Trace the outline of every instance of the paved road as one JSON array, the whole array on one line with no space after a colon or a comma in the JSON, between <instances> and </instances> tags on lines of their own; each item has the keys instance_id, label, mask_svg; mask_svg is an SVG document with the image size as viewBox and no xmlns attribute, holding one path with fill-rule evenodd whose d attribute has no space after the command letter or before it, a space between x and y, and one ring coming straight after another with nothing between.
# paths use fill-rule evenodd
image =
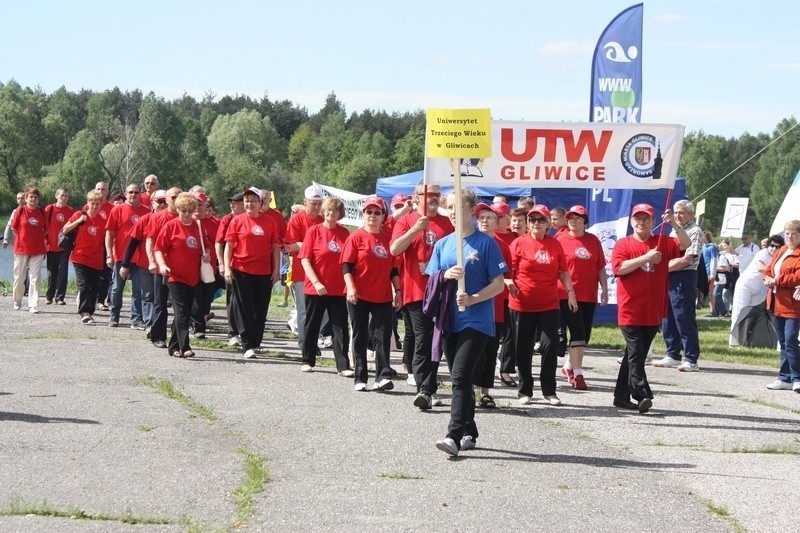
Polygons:
<instances>
[{"instance_id":1,"label":"paved road","mask_svg":"<svg viewBox=\"0 0 800 533\"><path fill-rule=\"evenodd\" d=\"M683 374L671 369L647 368L656 396L653 410L645 416L616 410L609 405L617 367L615 353L591 350L587 357L589 392L572 391L559 375L560 408L547 405L540 399L528 407L516 407L516 391L503 387L494 390L499 408L477 413L481 435L477 448L452 461L433 446L444 435L449 415L447 391L443 391L444 407L421 413L411 405L413 394L401 379L392 393L354 393L351 380L339 377L331 367L321 365L313 375L300 373L296 345L279 323L270 323L269 351L289 355L245 360L232 351L195 347L199 355L191 360L172 359L143 339L143 332L80 324L71 298L64 307L42 306L39 316L12 310L10 297L0 299L0 508L46 507L52 512L0 517L1 531L208 531L246 525L248 531L341 530L512 531L731 531L779 531L795 529L800 521L800 490L796 473L800 450L800 393L766 390L774 371L705 362L700 373ZM245 480L245 453L266 457L270 480L253 501L252 513L243 513L233 495ZM145 384L149 380L168 383L217 417L212 421ZM109 520L60 518L52 515L76 510ZM222 323L214 319L210 338L223 339ZM125 516L161 524L129 524L120 520Z\"/></svg>"}]
</instances>

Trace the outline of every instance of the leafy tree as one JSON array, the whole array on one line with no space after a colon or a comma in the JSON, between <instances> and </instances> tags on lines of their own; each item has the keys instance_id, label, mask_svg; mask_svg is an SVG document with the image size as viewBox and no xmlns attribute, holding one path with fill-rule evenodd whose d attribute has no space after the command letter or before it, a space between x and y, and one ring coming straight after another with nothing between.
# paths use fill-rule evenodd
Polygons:
<instances>
[{"instance_id":1,"label":"leafy tree","mask_svg":"<svg viewBox=\"0 0 800 533\"><path fill-rule=\"evenodd\" d=\"M690 199L706 199L706 212L702 220L702 227L712 230L718 236L729 191L724 187L712 185L734 168L730 155L726 139L720 136L710 136L700 131L688 135L685 141L679 169L679 175L686 177L687 193Z\"/></svg>"},{"instance_id":2,"label":"leafy tree","mask_svg":"<svg viewBox=\"0 0 800 533\"><path fill-rule=\"evenodd\" d=\"M288 100L284 100L277 102L270 102L266 95L262 100L260 108L263 116L269 117L276 130L281 137L289 141L300 126L306 123L309 119L307 111L305 107L301 107Z\"/></svg>"},{"instance_id":3,"label":"leafy tree","mask_svg":"<svg viewBox=\"0 0 800 533\"><path fill-rule=\"evenodd\" d=\"M294 174L289 171L281 164L276 164L265 173L263 186L271 190L276 198L276 204L278 208L285 216L289 216L291 205L298 202L302 199L302 194L306 185L299 181Z\"/></svg>"},{"instance_id":4,"label":"leafy tree","mask_svg":"<svg viewBox=\"0 0 800 533\"><path fill-rule=\"evenodd\" d=\"M269 168L276 163L285 163L288 143L279 136L268 117L262 118L256 110L243 110L231 115L222 115L217 118L208 137L208 148L220 168L225 166L227 157L243 157L251 162L259 169Z\"/></svg>"},{"instance_id":5,"label":"leafy tree","mask_svg":"<svg viewBox=\"0 0 800 533\"><path fill-rule=\"evenodd\" d=\"M101 148L96 138L87 128L77 133L68 146L62 163L59 168L58 176L62 183L73 191L73 196L79 193L87 192L95 187L96 182L107 180L107 175L100 154Z\"/></svg>"},{"instance_id":6,"label":"leafy tree","mask_svg":"<svg viewBox=\"0 0 800 533\"><path fill-rule=\"evenodd\" d=\"M322 126L319 133L309 145L300 174L301 182L308 184L314 181L321 181L327 177L328 168L339 160L344 149L347 136L345 129L344 112L336 112L328 117ZM333 186L335 182L329 182Z\"/></svg>"},{"instance_id":7,"label":"leafy tree","mask_svg":"<svg viewBox=\"0 0 800 533\"><path fill-rule=\"evenodd\" d=\"M792 118L781 121L773 134L775 138L793 128L793 130L775 142L761 157L759 168L754 177L752 193L750 195L752 208L758 215L758 223L757 232L759 236L766 236L779 209L800 167L800 130L797 126L797 119Z\"/></svg>"},{"instance_id":8,"label":"leafy tree","mask_svg":"<svg viewBox=\"0 0 800 533\"><path fill-rule=\"evenodd\" d=\"M52 150L51 157L54 161L62 160L70 140L86 125L81 118L82 113L79 112L79 100L75 94L68 92L63 86L47 98L47 112L43 120L43 125L48 138L48 143Z\"/></svg>"},{"instance_id":9,"label":"leafy tree","mask_svg":"<svg viewBox=\"0 0 800 533\"><path fill-rule=\"evenodd\" d=\"M397 142L392 158L391 172L394 174L401 174L421 170L424 166L425 138L422 126L417 125L410 130L404 137Z\"/></svg>"},{"instance_id":10,"label":"leafy tree","mask_svg":"<svg viewBox=\"0 0 800 533\"><path fill-rule=\"evenodd\" d=\"M183 160L183 150L186 133L184 124L176 108L155 95L150 93L144 100L141 106L136 144L136 155L141 161L141 168L158 175L161 181L167 184L183 187L189 187L196 183L195 176L187 175ZM124 180L125 184L138 180L141 176L135 175L125 175Z\"/></svg>"},{"instance_id":11,"label":"leafy tree","mask_svg":"<svg viewBox=\"0 0 800 533\"><path fill-rule=\"evenodd\" d=\"M46 133L42 123L44 107L44 99L42 95L21 87L18 83L13 80L0 88L0 169L11 191L19 191L26 181L31 181L40 176L44 165L49 163L46 151Z\"/></svg>"},{"instance_id":12,"label":"leafy tree","mask_svg":"<svg viewBox=\"0 0 800 533\"><path fill-rule=\"evenodd\" d=\"M303 123L297 129L290 139L288 149L288 169L293 172L297 172L301 169L310 145L314 139L315 135L307 123Z\"/></svg>"},{"instance_id":13,"label":"leafy tree","mask_svg":"<svg viewBox=\"0 0 800 533\"><path fill-rule=\"evenodd\" d=\"M310 118L308 123L314 132L321 132L322 128L332 116L342 116L342 122L344 127L344 122L345 110L343 105L337 98L335 93L331 92L326 98L326 102L321 110Z\"/></svg>"},{"instance_id":14,"label":"leafy tree","mask_svg":"<svg viewBox=\"0 0 800 533\"><path fill-rule=\"evenodd\" d=\"M367 153L365 154L359 154L346 164L339 174L338 179L338 187L352 191L357 191L368 194L375 192L377 178L382 175L381 161L376 158L373 154Z\"/></svg>"}]
</instances>

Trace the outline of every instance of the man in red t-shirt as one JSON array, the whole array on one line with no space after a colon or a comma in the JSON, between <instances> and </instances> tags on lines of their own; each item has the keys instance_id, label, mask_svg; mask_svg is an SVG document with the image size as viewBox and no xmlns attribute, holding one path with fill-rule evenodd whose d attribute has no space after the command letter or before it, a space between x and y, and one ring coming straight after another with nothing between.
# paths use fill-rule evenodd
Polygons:
<instances>
[{"instance_id":1,"label":"man in red t-shirt","mask_svg":"<svg viewBox=\"0 0 800 533\"><path fill-rule=\"evenodd\" d=\"M437 377L439 363L431 360L431 348L433 328L433 320L422 312L422 304L428 276L424 273L436 242L454 231L453 225L448 217L439 214L439 202L441 195L439 186L432 184L427 186L427 206L425 202L425 187L421 182L415 188L414 201L418 209L399 218L395 223L391 239L390 252L399 259L400 281L402 292L402 310L406 324L411 324L414 340L414 349L409 384L416 386L417 392L413 404L424 411L432 406L432 397L438 388Z\"/></svg>"},{"instance_id":2,"label":"man in red t-shirt","mask_svg":"<svg viewBox=\"0 0 800 533\"><path fill-rule=\"evenodd\" d=\"M293 290L297 315L298 342L300 347L303 347L305 336L305 301L304 288L305 274L297 255L301 248L307 231L313 225L321 223L323 219L320 212L324 194L323 190L317 185L312 185L305 189L304 196L304 209L292 215L288 223L285 238L286 249L290 254L292 262L292 274Z\"/></svg>"},{"instance_id":3,"label":"man in red t-shirt","mask_svg":"<svg viewBox=\"0 0 800 533\"><path fill-rule=\"evenodd\" d=\"M112 270L107 264L105 256L103 259L103 269L99 279L97 294L97 307L102 310L109 311L109 305L107 305L108 297L113 277ZM110 213L114 206L112 202L108 201L109 191L109 185L105 182L98 182L94 188L101 196L101 203L99 211L99 216L107 222ZM84 210L88 210L88 205L84 205Z\"/></svg>"},{"instance_id":4,"label":"man in red t-shirt","mask_svg":"<svg viewBox=\"0 0 800 533\"><path fill-rule=\"evenodd\" d=\"M637 204L632 210L630 223L634 233L617 241L612 253L612 270L617 279L618 324L627 343L620 367L614 393L614 406L624 409L638 409L639 413L646 413L652 406L652 394L645 371L645 359L650 346L666 313L669 266L669 260L682 256L682 251L691 246L691 240L679 224L673 224L673 215L668 209L662 217L663 223L675 228L677 237L655 236L651 234L654 223L654 209L649 204ZM638 402L631 402L631 397Z\"/></svg>"},{"instance_id":5,"label":"man in red t-shirt","mask_svg":"<svg viewBox=\"0 0 800 533\"><path fill-rule=\"evenodd\" d=\"M43 209L47 223L47 254L46 265L49 283L46 293L46 305L54 303L65 306L64 300L67 286L69 252L65 252L58 244L58 236L61 230L75 211L67 202L69 198L69 190L65 188L59 188L55 194L56 202L48 205Z\"/></svg>"},{"instance_id":6,"label":"man in red t-shirt","mask_svg":"<svg viewBox=\"0 0 800 533\"><path fill-rule=\"evenodd\" d=\"M245 195L240 192L228 198L230 206L230 213L226 214L220 219L218 229L215 238L215 249L218 262L219 273L224 279L225 271L224 261L226 243L225 238L228 228L233 218L245 212L243 200ZM231 307L232 285L226 282L226 313L228 321L228 331L229 345L236 346L240 341L235 321L232 315Z\"/></svg>"},{"instance_id":7,"label":"man in red t-shirt","mask_svg":"<svg viewBox=\"0 0 800 533\"><path fill-rule=\"evenodd\" d=\"M106 265L113 270L111 296L111 317L109 321L109 326L114 327L118 326L122 304L122 295L126 281L120 274L129 232L140 218L150 212L149 206L145 206L140 203L140 190L138 184L129 184L126 188L126 201L114 207L108 216L105 236L106 258ZM137 265L131 265L130 274L132 285L131 314L131 329L144 330L146 326L143 319L141 303L141 288L139 282L139 273Z\"/></svg>"}]
</instances>

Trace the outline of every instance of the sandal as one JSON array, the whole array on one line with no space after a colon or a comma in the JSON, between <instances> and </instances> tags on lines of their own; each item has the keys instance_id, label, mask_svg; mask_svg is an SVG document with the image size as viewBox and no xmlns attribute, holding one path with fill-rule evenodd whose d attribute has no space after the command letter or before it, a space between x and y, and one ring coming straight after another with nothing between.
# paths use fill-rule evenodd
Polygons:
<instances>
[{"instance_id":1,"label":"sandal","mask_svg":"<svg viewBox=\"0 0 800 533\"><path fill-rule=\"evenodd\" d=\"M181 352L178 350L174 350L169 352L169 355L173 357L180 358L182 357Z\"/></svg>"},{"instance_id":2,"label":"sandal","mask_svg":"<svg viewBox=\"0 0 800 533\"><path fill-rule=\"evenodd\" d=\"M507 386L508 387L518 387L518 383L511 377L510 378L510 375L508 379L504 378L503 374L501 372L500 377L500 379L503 385Z\"/></svg>"},{"instance_id":3,"label":"sandal","mask_svg":"<svg viewBox=\"0 0 800 533\"><path fill-rule=\"evenodd\" d=\"M489 394L483 394L480 399L480 407L489 409L493 409L497 406L494 400Z\"/></svg>"},{"instance_id":4,"label":"sandal","mask_svg":"<svg viewBox=\"0 0 800 533\"><path fill-rule=\"evenodd\" d=\"M195 356L195 354L192 350L188 350L184 352L183 351L182 357L185 358L190 358Z\"/></svg>"}]
</instances>

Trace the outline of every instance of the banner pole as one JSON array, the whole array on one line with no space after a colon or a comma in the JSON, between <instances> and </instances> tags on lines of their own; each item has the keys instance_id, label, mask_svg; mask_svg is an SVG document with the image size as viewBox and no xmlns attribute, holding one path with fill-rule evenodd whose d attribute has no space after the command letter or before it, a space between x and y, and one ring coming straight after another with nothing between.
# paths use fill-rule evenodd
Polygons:
<instances>
[{"instance_id":1,"label":"banner pole","mask_svg":"<svg viewBox=\"0 0 800 533\"><path fill-rule=\"evenodd\" d=\"M455 206L449 206L455 209L456 242L457 266L464 268L463 226L462 222L464 217L461 193L461 179L460 164L454 174L454 188ZM465 279L463 276L458 279L458 292L465 292ZM465 306L458 306L458 311L465 312Z\"/></svg>"},{"instance_id":2,"label":"banner pole","mask_svg":"<svg viewBox=\"0 0 800 533\"><path fill-rule=\"evenodd\" d=\"M664 207L664 212L670 209L671 205L671 201L673 189L669 189L668 191L665 208ZM664 232L664 225L662 221L661 225L658 238L657 247L660 247L662 239Z\"/></svg>"}]
</instances>

